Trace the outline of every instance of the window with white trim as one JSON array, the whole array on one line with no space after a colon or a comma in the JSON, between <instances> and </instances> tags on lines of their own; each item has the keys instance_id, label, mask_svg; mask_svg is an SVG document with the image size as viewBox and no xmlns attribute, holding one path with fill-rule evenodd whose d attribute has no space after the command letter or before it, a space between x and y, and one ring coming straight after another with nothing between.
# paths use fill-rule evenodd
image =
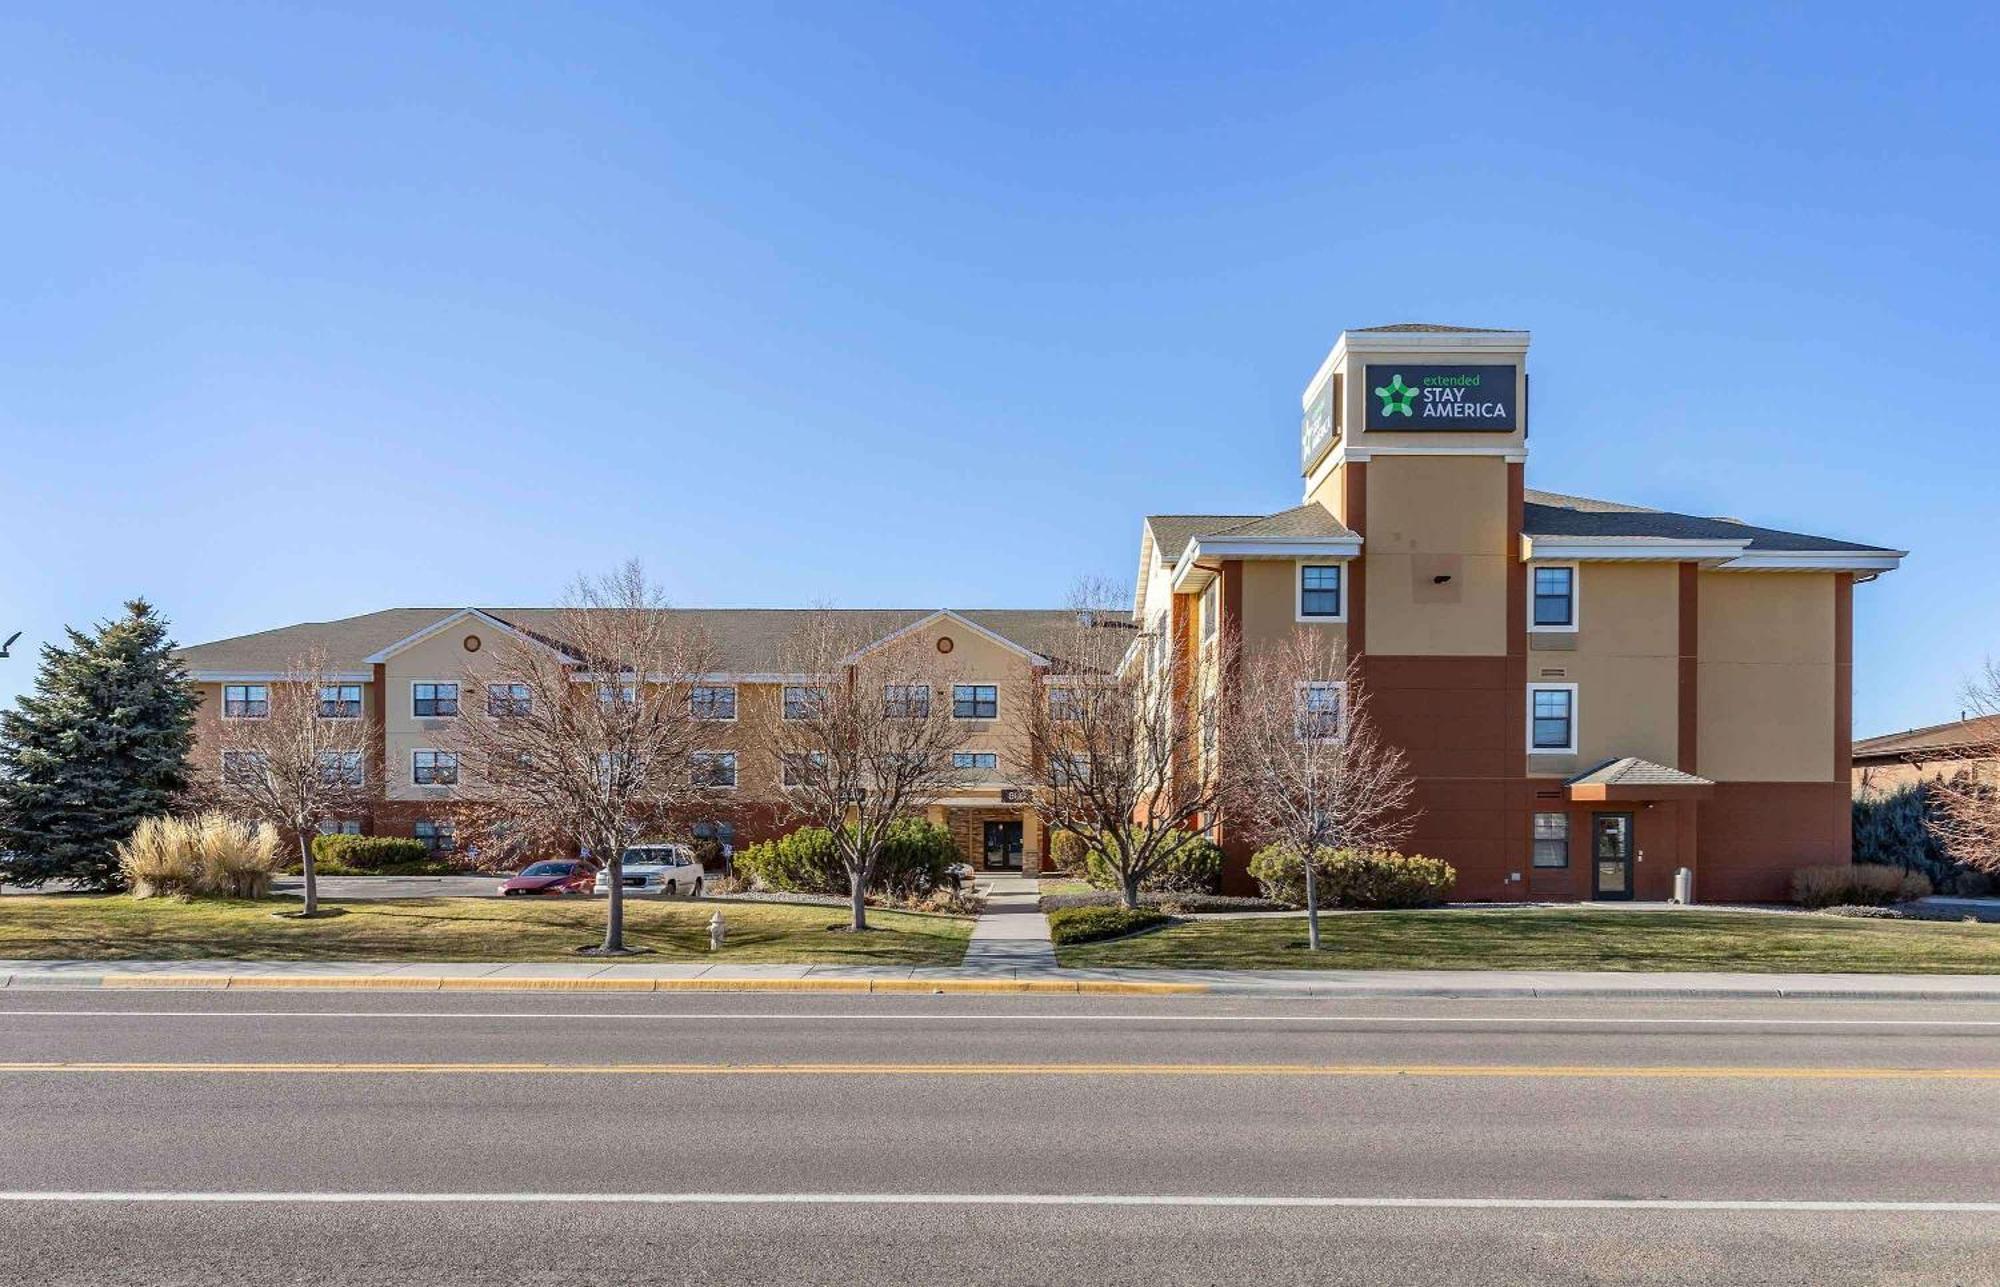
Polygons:
<instances>
[{"instance_id":1,"label":"window with white trim","mask_svg":"<svg viewBox=\"0 0 2000 1287\"><path fill-rule=\"evenodd\" d=\"M732 685L694 685L690 692L690 709L693 720L733 722L737 717L737 688Z\"/></svg>"},{"instance_id":2,"label":"window with white trim","mask_svg":"<svg viewBox=\"0 0 2000 1287\"><path fill-rule=\"evenodd\" d=\"M336 684L320 686L318 700L318 714L321 719L359 719L362 713L361 685L357 684Z\"/></svg>"},{"instance_id":3,"label":"window with white trim","mask_svg":"<svg viewBox=\"0 0 2000 1287\"><path fill-rule=\"evenodd\" d=\"M1567 565L1538 565L1531 568L1532 587L1531 626L1539 630L1574 630L1577 624L1576 599L1576 567Z\"/></svg>"},{"instance_id":4,"label":"window with white trim","mask_svg":"<svg viewBox=\"0 0 2000 1287\"><path fill-rule=\"evenodd\" d=\"M426 786L456 785L459 780L459 761L455 753L427 749L412 751L412 780L415 785Z\"/></svg>"},{"instance_id":5,"label":"window with white trim","mask_svg":"<svg viewBox=\"0 0 2000 1287\"><path fill-rule=\"evenodd\" d=\"M490 717L497 718L525 717L532 714L533 704L531 687L527 684L506 682L487 684L487 712Z\"/></svg>"},{"instance_id":6,"label":"window with white trim","mask_svg":"<svg viewBox=\"0 0 2000 1287\"><path fill-rule=\"evenodd\" d=\"M813 751L804 753L792 752L781 755L781 785L790 788L798 787L808 780L808 769L814 776L824 767L826 758L824 752Z\"/></svg>"},{"instance_id":7,"label":"window with white trim","mask_svg":"<svg viewBox=\"0 0 2000 1287\"><path fill-rule=\"evenodd\" d=\"M1083 700L1074 685L1051 686L1048 690L1049 711L1050 719L1056 722L1075 722L1083 717Z\"/></svg>"},{"instance_id":8,"label":"window with white trim","mask_svg":"<svg viewBox=\"0 0 2000 1287\"><path fill-rule=\"evenodd\" d=\"M317 826L318 835L362 835L362 825L359 819L322 819Z\"/></svg>"},{"instance_id":9,"label":"window with white trim","mask_svg":"<svg viewBox=\"0 0 2000 1287\"><path fill-rule=\"evenodd\" d=\"M818 716L823 709L827 700L827 690L824 686L808 685L785 685L782 691L782 719L790 721L806 720Z\"/></svg>"},{"instance_id":10,"label":"window with white trim","mask_svg":"<svg viewBox=\"0 0 2000 1287\"><path fill-rule=\"evenodd\" d=\"M423 843L432 854L447 854L455 851L455 824L450 820L419 820L412 826L413 837Z\"/></svg>"},{"instance_id":11,"label":"window with white trim","mask_svg":"<svg viewBox=\"0 0 2000 1287\"><path fill-rule=\"evenodd\" d=\"M600 682L597 686L597 694L600 705L607 708L617 705L635 705L638 699L638 689L636 684Z\"/></svg>"},{"instance_id":12,"label":"window with white trim","mask_svg":"<svg viewBox=\"0 0 2000 1287\"><path fill-rule=\"evenodd\" d=\"M696 751L690 757L691 776L695 785L708 788L735 788L738 783L737 753L733 751Z\"/></svg>"},{"instance_id":13,"label":"window with white trim","mask_svg":"<svg viewBox=\"0 0 2000 1287\"><path fill-rule=\"evenodd\" d=\"M1529 751L1542 753L1573 753L1577 750L1576 733L1576 689L1574 684L1557 685L1530 685L1528 691Z\"/></svg>"},{"instance_id":14,"label":"window with white trim","mask_svg":"<svg viewBox=\"0 0 2000 1287\"><path fill-rule=\"evenodd\" d=\"M1049 771L1051 784L1060 787L1074 787L1088 784L1091 777L1091 761L1088 755L1077 752L1053 752L1049 758Z\"/></svg>"},{"instance_id":15,"label":"window with white trim","mask_svg":"<svg viewBox=\"0 0 2000 1287\"><path fill-rule=\"evenodd\" d=\"M228 684L223 686L223 719L261 719L269 716L269 690L266 684Z\"/></svg>"},{"instance_id":16,"label":"window with white trim","mask_svg":"<svg viewBox=\"0 0 2000 1287\"><path fill-rule=\"evenodd\" d=\"M1570 832L1568 814L1561 812L1538 812L1533 815L1533 846L1532 865L1537 868L1563 868L1569 866L1569 848Z\"/></svg>"},{"instance_id":17,"label":"window with white trim","mask_svg":"<svg viewBox=\"0 0 2000 1287\"><path fill-rule=\"evenodd\" d=\"M254 787L267 780L269 772L269 756L263 752L247 750L223 750L221 758L223 779L227 784L237 787Z\"/></svg>"},{"instance_id":18,"label":"window with white trim","mask_svg":"<svg viewBox=\"0 0 2000 1287\"><path fill-rule=\"evenodd\" d=\"M1343 616L1342 589L1342 567L1338 564L1300 564L1299 569L1297 616L1300 621L1321 620L1338 620Z\"/></svg>"},{"instance_id":19,"label":"window with white trim","mask_svg":"<svg viewBox=\"0 0 2000 1287\"><path fill-rule=\"evenodd\" d=\"M997 769L997 754L992 752L953 752L952 761L954 769L988 771Z\"/></svg>"},{"instance_id":20,"label":"window with white trim","mask_svg":"<svg viewBox=\"0 0 2000 1287\"><path fill-rule=\"evenodd\" d=\"M365 782L362 751L357 750L342 751L322 751L317 756L319 774L323 783L330 786L361 786Z\"/></svg>"},{"instance_id":21,"label":"window with white trim","mask_svg":"<svg viewBox=\"0 0 2000 1287\"><path fill-rule=\"evenodd\" d=\"M459 715L459 685L454 682L418 682L412 686L412 713L415 718L450 718Z\"/></svg>"},{"instance_id":22,"label":"window with white trim","mask_svg":"<svg viewBox=\"0 0 2000 1287\"><path fill-rule=\"evenodd\" d=\"M1295 723L1296 738L1301 742L1337 740L1341 735L1343 709L1344 683L1337 681L1313 681L1299 685Z\"/></svg>"},{"instance_id":23,"label":"window with white trim","mask_svg":"<svg viewBox=\"0 0 2000 1287\"><path fill-rule=\"evenodd\" d=\"M927 719L930 714L931 691L927 685L887 684L884 688L884 710L886 718L899 719Z\"/></svg>"},{"instance_id":24,"label":"window with white trim","mask_svg":"<svg viewBox=\"0 0 2000 1287\"><path fill-rule=\"evenodd\" d=\"M988 684L955 684L952 691L953 709L953 718L963 720L991 720L997 718L997 686Z\"/></svg>"}]
</instances>

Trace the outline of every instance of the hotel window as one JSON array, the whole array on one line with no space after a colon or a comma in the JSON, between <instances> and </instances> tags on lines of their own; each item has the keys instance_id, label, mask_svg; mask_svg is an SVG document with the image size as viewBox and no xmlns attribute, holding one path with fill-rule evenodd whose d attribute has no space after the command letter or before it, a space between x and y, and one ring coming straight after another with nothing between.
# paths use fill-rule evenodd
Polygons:
<instances>
[{"instance_id":1,"label":"hotel window","mask_svg":"<svg viewBox=\"0 0 2000 1287\"><path fill-rule=\"evenodd\" d=\"M321 685L318 703L319 717L323 719L357 719L362 715L361 688L358 684Z\"/></svg>"},{"instance_id":2,"label":"hotel window","mask_svg":"<svg viewBox=\"0 0 2000 1287\"><path fill-rule=\"evenodd\" d=\"M927 719L930 714L930 688L926 685L906 685L890 684L884 686L884 709L886 717L896 719Z\"/></svg>"},{"instance_id":3,"label":"hotel window","mask_svg":"<svg viewBox=\"0 0 2000 1287\"><path fill-rule=\"evenodd\" d=\"M788 685L783 688L782 699L782 719L795 721L809 719L817 716L827 700L827 689L819 686Z\"/></svg>"},{"instance_id":4,"label":"hotel window","mask_svg":"<svg viewBox=\"0 0 2000 1287\"><path fill-rule=\"evenodd\" d=\"M1559 812L1538 812L1533 815L1533 848L1532 865L1537 868L1565 868L1569 862L1569 820L1567 814Z\"/></svg>"},{"instance_id":5,"label":"hotel window","mask_svg":"<svg viewBox=\"0 0 2000 1287\"><path fill-rule=\"evenodd\" d=\"M712 788L733 788L737 786L737 754L732 751L696 751L690 757L693 782L698 786Z\"/></svg>"},{"instance_id":6,"label":"hotel window","mask_svg":"<svg viewBox=\"0 0 2000 1287\"><path fill-rule=\"evenodd\" d=\"M719 845L725 858L729 857L733 851L735 831L733 821L698 821L692 825L692 837L698 842L704 840L713 840Z\"/></svg>"},{"instance_id":7,"label":"hotel window","mask_svg":"<svg viewBox=\"0 0 2000 1287\"><path fill-rule=\"evenodd\" d=\"M269 716L269 691L267 685L255 684L236 684L223 686L223 717L229 719L261 719Z\"/></svg>"},{"instance_id":8,"label":"hotel window","mask_svg":"<svg viewBox=\"0 0 2000 1287\"><path fill-rule=\"evenodd\" d=\"M412 775L414 784L429 786L456 785L459 779L458 757L454 754L435 750L418 750L413 752L413 762Z\"/></svg>"},{"instance_id":9,"label":"hotel window","mask_svg":"<svg viewBox=\"0 0 2000 1287\"><path fill-rule=\"evenodd\" d=\"M1087 755L1071 752L1059 752L1051 755L1049 762L1050 782L1057 786L1079 786L1089 783L1091 761Z\"/></svg>"},{"instance_id":10,"label":"hotel window","mask_svg":"<svg viewBox=\"0 0 2000 1287\"><path fill-rule=\"evenodd\" d=\"M997 685L959 684L953 687L953 718L964 720L989 720L997 718Z\"/></svg>"},{"instance_id":11,"label":"hotel window","mask_svg":"<svg viewBox=\"0 0 2000 1287\"><path fill-rule=\"evenodd\" d=\"M225 750L222 754L222 772L225 783L237 787L255 787L264 782L269 775L269 760L267 755L261 752L238 750Z\"/></svg>"},{"instance_id":12,"label":"hotel window","mask_svg":"<svg viewBox=\"0 0 2000 1287\"><path fill-rule=\"evenodd\" d=\"M737 690L735 686L708 686L698 685L691 688L690 703L692 717L697 720L727 722L736 720Z\"/></svg>"},{"instance_id":13,"label":"hotel window","mask_svg":"<svg viewBox=\"0 0 2000 1287\"><path fill-rule=\"evenodd\" d=\"M524 717L531 714L533 705L531 687L524 683L488 683L487 688L487 714L493 718Z\"/></svg>"},{"instance_id":14,"label":"hotel window","mask_svg":"<svg viewBox=\"0 0 2000 1287\"><path fill-rule=\"evenodd\" d=\"M1220 578L1216 577L1210 581L1201 598L1201 638L1204 643L1212 641L1216 636L1219 625L1219 596Z\"/></svg>"},{"instance_id":15,"label":"hotel window","mask_svg":"<svg viewBox=\"0 0 2000 1287\"><path fill-rule=\"evenodd\" d=\"M1338 682L1310 682L1300 685L1296 717L1296 736L1300 742L1335 740L1339 739L1341 728L1343 685Z\"/></svg>"},{"instance_id":16,"label":"hotel window","mask_svg":"<svg viewBox=\"0 0 2000 1287\"><path fill-rule=\"evenodd\" d=\"M1342 615L1342 569L1337 565L1318 565L1306 564L1299 567L1299 590L1298 619L1303 620L1338 620Z\"/></svg>"},{"instance_id":17,"label":"hotel window","mask_svg":"<svg viewBox=\"0 0 2000 1287\"><path fill-rule=\"evenodd\" d=\"M1531 685L1529 689L1530 752L1571 753L1576 752L1575 685Z\"/></svg>"},{"instance_id":18,"label":"hotel window","mask_svg":"<svg viewBox=\"0 0 2000 1287\"><path fill-rule=\"evenodd\" d=\"M456 717L459 713L459 687L458 683L425 682L413 684L413 716L419 718L439 718Z\"/></svg>"},{"instance_id":19,"label":"hotel window","mask_svg":"<svg viewBox=\"0 0 2000 1287\"><path fill-rule=\"evenodd\" d=\"M997 770L997 754L990 752L954 752L952 758L953 768L960 770Z\"/></svg>"},{"instance_id":20,"label":"hotel window","mask_svg":"<svg viewBox=\"0 0 2000 1287\"><path fill-rule=\"evenodd\" d=\"M319 822L317 830L319 835L362 835L362 823L356 819L324 819Z\"/></svg>"},{"instance_id":21,"label":"hotel window","mask_svg":"<svg viewBox=\"0 0 2000 1287\"><path fill-rule=\"evenodd\" d=\"M318 756L319 773L323 783L333 786L360 786L364 784L364 775L362 751L322 751Z\"/></svg>"},{"instance_id":22,"label":"hotel window","mask_svg":"<svg viewBox=\"0 0 2000 1287\"><path fill-rule=\"evenodd\" d=\"M796 787L804 784L809 769L816 772L824 767L825 753L814 751L803 753L787 753L781 757L781 784L786 787Z\"/></svg>"},{"instance_id":23,"label":"hotel window","mask_svg":"<svg viewBox=\"0 0 2000 1287\"><path fill-rule=\"evenodd\" d=\"M438 821L421 820L413 825L413 837L423 843L432 854L447 854L455 851L455 825L449 820Z\"/></svg>"},{"instance_id":24,"label":"hotel window","mask_svg":"<svg viewBox=\"0 0 2000 1287\"><path fill-rule=\"evenodd\" d=\"M1048 689L1050 719L1057 722L1073 722L1082 718L1083 712L1083 703L1076 689L1070 686L1055 686Z\"/></svg>"},{"instance_id":25,"label":"hotel window","mask_svg":"<svg viewBox=\"0 0 2000 1287\"><path fill-rule=\"evenodd\" d=\"M1568 566L1537 566L1532 569L1533 585L1532 623L1535 628L1551 630L1572 629L1576 626L1575 568Z\"/></svg>"},{"instance_id":26,"label":"hotel window","mask_svg":"<svg viewBox=\"0 0 2000 1287\"><path fill-rule=\"evenodd\" d=\"M597 686L597 695L601 706L609 708L615 705L635 705L638 699L638 690L636 684L617 684L600 682Z\"/></svg>"}]
</instances>

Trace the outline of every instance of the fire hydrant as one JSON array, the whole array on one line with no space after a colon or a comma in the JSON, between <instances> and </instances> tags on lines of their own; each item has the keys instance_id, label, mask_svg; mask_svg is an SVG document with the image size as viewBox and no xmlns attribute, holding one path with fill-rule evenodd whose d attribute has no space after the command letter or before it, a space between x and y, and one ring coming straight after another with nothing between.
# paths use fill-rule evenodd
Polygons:
<instances>
[{"instance_id":1,"label":"fire hydrant","mask_svg":"<svg viewBox=\"0 0 2000 1287\"><path fill-rule=\"evenodd\" d=\"M722 948L726 940L726 925L721 911L717 909L711 916L708 923L710 950L715 951Z\"/></svg>"}]
</instances>

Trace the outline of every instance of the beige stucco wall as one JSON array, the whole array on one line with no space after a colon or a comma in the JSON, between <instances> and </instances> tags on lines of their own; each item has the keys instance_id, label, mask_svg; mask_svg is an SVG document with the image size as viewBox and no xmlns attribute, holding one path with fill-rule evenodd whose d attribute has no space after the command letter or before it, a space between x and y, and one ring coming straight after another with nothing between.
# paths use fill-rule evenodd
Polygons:
<instances>
[{"instance_id":1,"label":"beige stucco wall","mask_svg":"<svg viewBox=\"0 0 2000 1287\"><path fill-rule=\"evenodd\" d=\"M1572 650L1529 650L1528 680L1577 683L1578 752L1575 756L1528 755L1529 774L1569 776L1614 758L1631 755L1672 767L1678 760L1678 565L1587 563L1579 567L1577 629Z\"/></svg>"},{"instance_id":2,"label":"beige stucco wall","mask_svg":"<svg viewBox=\"0 0 2000 1287\"><path fill-rule=\"evenodd\" d=\"M1829 573L1705 572L1699 577L1698 772L1720 781L1830 781L1845 778L1848 766L1835 764L1835 576Z\"/></svg>"},{"instance_id":3,"label":"beige stucco wall","mask_svg":"<svg viewBox=\"0 0 2000 1287\"><path fill-rule=\"evenodd\" d=\"M1242 646L1245 657L1253 657L1287 645L1296 631L1303 628L1313 633L1330 656L1344 657L1347 630L1344 623L1298 623L1296 610L1297 560L1243 560L1242 564ZM1348 590L1343 580L1343 595Z\"/></svg>"},{"instance_id":4,"label":"beige stucco wall","mask_svg":"<svg viewBox=\"0 0 2000 1287\"><path fill-rule=\"evenodd\" d=\"M1449 457L1395 456L1373 458L1367 470L1365 649L1369 652L1390 655L1505 655L1509 552L1507 462L1497 456ZM1444 585L1434 583L1439 574L1451 577Z\"/></svg>"},{"instance_id":5,"label":"beige stucco wall","mask_svg":"<svg viewBox=\"0 0 2000 1287\"><path fill-rule=\"evenodd\" d=\"M385 798L393 801L452 800L460 794L449 787L418 787L412 781L412 755L417 749L454 751L454 719L418 719L413 713L412 684L419 682L454 682L460 684L460 718L484 718L485 688L480 676L488 673L507 645L499 630L476 619L466 619L390 657L384 667L383 727L385 754ZM461 791L476 792L479 780L478 765L461 761ZM474 634L482 640L478 652L467 652L464 641Z\"/></svg>"}]
</instances>

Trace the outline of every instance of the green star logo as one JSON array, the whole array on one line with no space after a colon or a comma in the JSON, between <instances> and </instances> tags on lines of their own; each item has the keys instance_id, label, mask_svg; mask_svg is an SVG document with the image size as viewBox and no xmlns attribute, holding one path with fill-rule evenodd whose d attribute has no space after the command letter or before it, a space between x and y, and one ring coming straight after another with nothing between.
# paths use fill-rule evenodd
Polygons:
<instances>
[{"instance_id":1,"label":"green star logo","mask_svg":"<svg viewBox=\"0 0 2000 1287\"><path fill-rule=\"evenodd\" d=\"M1374 394L1382 399L1381 415L1392 416L1399 413L1408 416L1413 415L1412 403L1418 392L1416 388L1405 385L1399 373L1393 375L1390 384L1386 387L1374 388Z\"/></svg>"}]
</instances>

